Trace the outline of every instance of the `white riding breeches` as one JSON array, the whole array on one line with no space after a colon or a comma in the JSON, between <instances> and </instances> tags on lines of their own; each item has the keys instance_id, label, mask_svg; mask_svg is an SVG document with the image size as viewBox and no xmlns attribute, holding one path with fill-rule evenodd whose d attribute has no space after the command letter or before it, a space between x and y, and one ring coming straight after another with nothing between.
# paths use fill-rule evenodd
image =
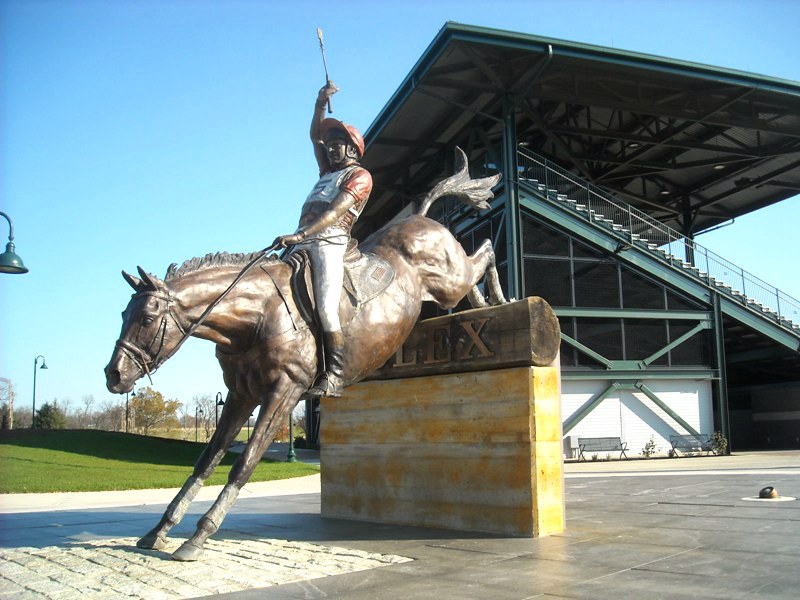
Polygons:
<instances>
[{"instance_id":1,"label":"white riding breeches","mask_svg":"<svg viewBox=\"0 0 800 600\"><path fill-rule=\"evenodd\" d=\"M339 306L344 274L344 267L343 263L349 237L346 233L341 233L326 231L325 236L315 237L301 243L297 246L308 251L311 262L312 277L314 288L314 296L323 331L332 332L340 330Z\"/></svg>"}]
</instances>

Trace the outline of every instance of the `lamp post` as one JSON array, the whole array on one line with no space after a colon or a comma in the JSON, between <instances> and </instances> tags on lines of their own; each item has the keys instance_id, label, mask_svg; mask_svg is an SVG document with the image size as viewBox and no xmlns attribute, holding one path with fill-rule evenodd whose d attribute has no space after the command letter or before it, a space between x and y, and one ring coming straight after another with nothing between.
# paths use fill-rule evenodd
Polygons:
<instances>
[{"instance_id":1,"label":"lamp post","mask_svg":"<svg viewBox=\"0 0 800 600\"><path fill-rule=\"evenodd\" d=\"M135 396L135 389L130 392L130 394L126 393L125 417L125 433L129 433L130 412L129 411L129 396Z\"/></svg>"},{"instance_id":2,"label":"lamp post","mask_svg":"<svg viewBox=\"0 0 800 600\"><path fill-rule=\"evenodd\" d=\"M225 402L222 399L222 393L218 391L216 395L215 410L215 429L217 428L218 422L218 407L224 406Z\"/></svg>"},{"instance_id":3,"label":"lamp post","mask_svg":"<svg viewBox=\"0 0 800 600\"><path fill-rule=\"evenodd\" d=\"M288 451L286 462L296 462L297 459L294 447L293 410L289 416L289 453Z\"/></svg>"},{"instance_id":4,"label":"lamp post","mask_svg":"<svg viewBox=\"0 0 800 600\"><path fill-rule=\"evenodd\" d=\"M25 267L21 258L15 252L13 229L13 224L9 216L0 210L0 214L8 221L9 227L9 234L8 241L5 252L0 255L0 273L17 274L22 274L27 273L29 269Z\"/></svg>"},{"instance_id":5,"label":"lamp post","mask_svg":"<svg viewBox=\"0 0 800 600\"><path fill-rule=\"evenodd\" d=\"M201 415L203 414L203 409L197 406L196 405L195 416L195 442L199 441L198 440L198 414Z\"/></svg>"},{"instance_id":6,"label":"lamp post","mask_svg":"<svg viewBox=\"0 0 800 600\"><path fill-rule=\"evenodd\" d=\"M36 395L36 387L37 373L38 359L42 357L42 363L39 369L47 369L45 357L43 355L39 355L35 357L33 377L33 393L32 416L32 421L31 428L35 430L35 417Z\"/></svg>"}]
</instances>

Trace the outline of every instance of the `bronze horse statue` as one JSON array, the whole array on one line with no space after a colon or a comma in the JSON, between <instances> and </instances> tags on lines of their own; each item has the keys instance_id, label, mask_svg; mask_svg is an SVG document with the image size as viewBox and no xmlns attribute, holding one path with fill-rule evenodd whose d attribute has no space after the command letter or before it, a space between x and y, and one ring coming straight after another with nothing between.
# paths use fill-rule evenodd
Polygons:
<instances>
[{"instance_id":1,"label":"bronze horse statue","mask_svg":"<svg viewBox=\"0 0 800 600\"><path fill-rule=\"evenodd\" d=\"M150 373L171 356L190 334L214 342L228 392L217 428L184 485L168 507L158 525L136 543L141 548L163 549L167 532L181 520L196 494L226 453L233 440L257 406L261 408L250 440L230 471L228 482L210 509L198 521L196 532L171 555L177 560L198 560L205 541L217 529L280 427L314 381L319 366L318 330L308 318L302 317L291 286L292 269L287 263L262 253L247 255L216 255L188 261L178 269L172 264L164 281L139 269L140 279L123 272L124 279L136 290L123 314L123 326L113 354L105 370L108 389L114 393L128 393L140 377ZM458 173L440 182L429 192L414 215L388 225L371 235L361 246L363 253L378 256L393 268L395 276L384 290L372 299L355 306L344 293L340 309L346 338L345 385L353 384L384 364L396 352L414 327L424 301L433 301L443 308L451 308L468 295L473 306L487 305L483 293L476 287L486 274L489 304L506 302L499 284L492 245L487 239L471 257L445 227L425 215L433 202L444 195L455 196L473 207L486 209L499 176L473 180L469 176L466 155L458 148ZM242 266L249 262L257 267L244 273Z\"/></svg>"}]
</instances>

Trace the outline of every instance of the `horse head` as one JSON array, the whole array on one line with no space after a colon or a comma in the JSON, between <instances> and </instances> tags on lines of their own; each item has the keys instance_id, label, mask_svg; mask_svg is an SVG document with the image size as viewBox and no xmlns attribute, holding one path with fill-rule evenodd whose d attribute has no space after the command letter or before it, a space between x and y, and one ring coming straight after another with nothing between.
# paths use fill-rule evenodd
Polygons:
<instances>
[{"instance_id":1,"label":"horse head","mask_svg":"<svg viewBox=\"0 0 800 600\"><path fill-rule=\"evenodd\" d=\"M133 389L135 382L144 375L150 375L172 354L181 341L185 330L174 312L174 300L173 293L164 281L144 271L141 267L137 267L140 278L135 277L123 271L122 276L135 291L122 315L123 323L120 336L116 343L110 362L104 369L107 387L113 393L126 393Z\"/></svg>"}]
</instances>

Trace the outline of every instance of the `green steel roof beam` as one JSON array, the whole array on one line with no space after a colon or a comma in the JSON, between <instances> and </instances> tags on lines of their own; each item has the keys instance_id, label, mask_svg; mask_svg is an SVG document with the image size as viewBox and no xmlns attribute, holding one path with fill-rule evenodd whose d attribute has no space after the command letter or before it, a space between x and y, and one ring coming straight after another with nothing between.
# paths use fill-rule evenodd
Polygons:
<instances>
[{"instance_id":1,"label":"green steel roof beam","mask_svg":"<svg viewBox=\"0 0 800 600\"><path fill-rule=\"evenodd\" d=\"M552 307L558 317L626 318L639 319L654 319L704 321L711 323L711 312L701 311L670 310L624 309L590 308L562 307Z\"/></svg>"},{"instance_id":2,"label":"green steel roof beam","mask_svg":"<svg viewBox=\"0 0 800 600\"><path fill-rule=\"evenodd\" d=\"M709 322L705 321L700 323L690 330L672 342L662 348L655 353L639 362L640 368L645 368L662 356L683 343L698 333L704 330L711 329L713 325Z\"/></svg>"},{"instance_id":3,"label":"green steel roof beam","mask_svg":"<svg viewBox=\"0 0 800 600\"><path fill-rule=\"evenodd\" d=\"M495 29L447 22L437 34L387 103L368 128L365 137L368 145L417 87L420 79L424 77L453 40L470 42L576 57L593 57L605 63L642 67L654 70L742 86L751 87L800 96L800 85L793 81L691 62L605 47Z\"/></svg>"},{"instance_id":4,"label":"green steel roof beam","mask_svg":"<svg viewBox=\"0 0 800 600\"><path fill-rule=\"evenodd\" d=\"M614 368L614 362L613 362L566 334L561 331L561 339L565 342L603 365L608 369Z\"/></svg>"},{"instance_id":5,"label":"green steel roof beam","mask_svg":"<svg viewBox=\"0 0 800 600\"><path fill-rule=\"evenodd\" d=\"M767 76L739 70L712 66L701 63L669 58L655 55L535 35L477 26L448 22L438 34L437 39L441 37L488 44L495 46L531 50L545 51L548 46L552 46L554 54L563 56L592 58L609 64L642 67L667 73L676 74L729 84L763 89L800 96L800 85L795 81Z\"/></svg>"},{"instance_id":6,"label":"green steel roof beam","mask_svg":"<svg viewBox=\"0 0 800 600\"><path fill-rule=\"evenodd\" d=\"M617 369L601 371L596 369L574 368L562 368L562 381L614 381L634 375L638 380L699 380L706 381L719 379L718 372L705 368L653 368L643 371L632 372Z\"/></svg>"}]
</instances>

